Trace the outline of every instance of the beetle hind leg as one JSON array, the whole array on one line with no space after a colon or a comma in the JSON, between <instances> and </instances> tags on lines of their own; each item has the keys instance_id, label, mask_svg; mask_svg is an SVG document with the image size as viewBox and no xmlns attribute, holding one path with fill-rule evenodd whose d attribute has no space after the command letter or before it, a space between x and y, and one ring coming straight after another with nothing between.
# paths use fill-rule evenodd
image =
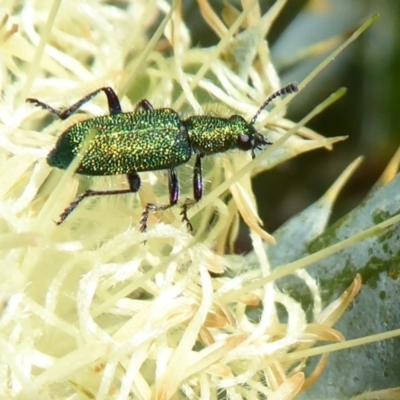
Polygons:
<instances>
[{"instance_id":1,"label":"beetle hind leg","mask_svg":"<svg viewBox=\"0 0 400 400\"><path fill-rule=\"evenodd\" d=\"M146 99L142 99L136 106L135 108L135 112L139 111L140 110L145 111L149 111L154 110L154 108L150 102Z\"/></svg>"},{"instance_id":2,"label":"beetle hind leg","mask_svg":"<svg viewBox=\"0 0 400 400\"><path fill-rule=\"evenodd\" d=\"M91 197L95 197L115 195L134 193L138 191L140 187L140 179L137 173L131 173L127 175L129 184L129 189L111 190L98 191L90 190L85 191L85 192L74 199L70 204L62 213L56 223L56 225L62 224L66 218L70 215L85 198Z\"/></svg>"},{"instance_id":3,"label":"beetle hind leg","mask_svg":"<svg viewBox=\"0 0 400 400\"><path fill-rule=\"evenodd\" d=\"M33 98L27 98L26 101L44 109L57 116L62 120L64 120L74 113L83 105L89 101L99 93L102 91L104 92L106 96L110 114L113 115L123 113L117 95L111 87L102 87L90 93L78 101L68 108L63 111L59 111L45 103L42 102L37 99Z\"/></svg>"}]
</instances>

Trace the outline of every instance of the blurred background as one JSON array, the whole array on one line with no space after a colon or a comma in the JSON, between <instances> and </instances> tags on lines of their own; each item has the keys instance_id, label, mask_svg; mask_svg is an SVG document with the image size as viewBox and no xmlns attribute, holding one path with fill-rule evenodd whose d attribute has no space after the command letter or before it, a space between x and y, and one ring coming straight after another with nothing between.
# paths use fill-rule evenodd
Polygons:
<instances>
[{"instance_id":1,"label":"blurred background","mask_svg":"<svg viewBox=\"0 0 400 400\"><path fill-rule=\"evenodd\" d=\"M282 84L303 79L331 50L291 65L298 52L316 43L351 30L374 14L380 14L378 21L355 41L332 63L290 104L288 117L296 122L332 92L343 86L348 89L346 96L312 121L308 126L324 136L349 135L346 141L336 144L333 151L320 150L303 155L272 170L254 179L254 189L257 196L260 214L268 231L272 232L288 219L318 199L329 187L348 164L361 154L366 158L341 194L333 211L331 222L335 221L360 203L379 177L400 143L400 0L289 0L268 37L274 63L280 73ZM211 46L219 40L199 15L197 2L185 2L185 17L191 29L193 44L200 46ZM238 252L248 250L247 233L238 244ZM210 1L214 8L220 15L223 5L223 1ZM275 1L260 0L261 6L265 12ZM239 1L236 6L241 9Z\"/></svg>"}]
</instances>

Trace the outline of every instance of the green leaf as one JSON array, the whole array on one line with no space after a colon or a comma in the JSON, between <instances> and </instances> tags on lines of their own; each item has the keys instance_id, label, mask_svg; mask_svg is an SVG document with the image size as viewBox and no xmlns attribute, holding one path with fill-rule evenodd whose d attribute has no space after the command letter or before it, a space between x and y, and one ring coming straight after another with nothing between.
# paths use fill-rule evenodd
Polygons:
<instances>
[{"instance_id":1,"label":"green leaf","mask_svg":"<svg viewBox=\"0 0 400 400\"><path fill-rule=\"evenodd\" d=\"M400 253L400 225L396 224L389 227L380 235L363 241L329 257L307 268L308 273L318 281L324 305L338 298L354 279L356 273L360 273L363 281L362 289L353 306L339 321L335 326L347 339L357 338L394 329L400 327L400 309L399 305L400 293L399 269ZM330 356L328 364L320 379L300 398L305 399L328 398L333 399L350 397L368 390L375 390L400 386L400 339L396 338L373 344L335 353ZM297 240L291 235L283 235L278 248L269 251L270 263L275 266L315 252L348 238L399 213L400 209L400 177L399 175L388 184L376 190L359 206L334 224L318 237L307 244L308 237L307 232L312 232L322 217L315 206L293 219L290 223L295 226L298 234ZM279 281L278 286L289 293L307 308L310 298L307 287L298 279L284 278ZM311 223L310 212L315 211L315 224Z\"/></svg>"}]
</instances>

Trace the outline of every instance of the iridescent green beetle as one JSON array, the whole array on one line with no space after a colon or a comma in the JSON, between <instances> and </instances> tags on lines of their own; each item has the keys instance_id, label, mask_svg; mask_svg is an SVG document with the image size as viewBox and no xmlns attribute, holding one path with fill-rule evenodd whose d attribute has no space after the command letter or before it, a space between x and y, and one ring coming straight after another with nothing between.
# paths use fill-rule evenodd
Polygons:
<instances>
[{"instance_id":1,"label":"iridescent green beetle","mask_svg":"<svg viewBox=\"0 0 400 400\"><path fill-rule=\"evenodd\" d=\"M298 84L294 82L272 94L261 106L249 123L239 115L223 118L208 115L192 116L186 119L181 119L175 110L168 108L156 109L146 100L140 101L134 112L123 112L114 90L110 87L102 87L89 94L62 112L36 99L30 98L27 101L45 109L63 120L67 118L100 92L104 92L107 98L110 115L94 117L74 124L61 134L54 148L47 157L48 165L62 169L66 169L77 154L87 134L96 131L96 135L91 141L76 172L83 175L102 176L127 174L130 189L102 191L87 190L73 201L60 216L57 225L61 224L83 199L89 197L133 193L138 191L141 183L138 173L146 171L168 170L169 205L157 205L149 202L143 211L140 226L142 233L146 230L149 213L167 209L177 204L179 197L179 183L175 168L188 162L192 155L196 156L193 175L193 200L186 200L182 207L182 220L192 230L187 214L188 209L202 198L203 186L201 158L207 155L221 153L234 149L252 152L254 158L256 149L272 143L255 129L254 124L262 110L276 97L298 91Z\"/></svg>"}]
</instances>

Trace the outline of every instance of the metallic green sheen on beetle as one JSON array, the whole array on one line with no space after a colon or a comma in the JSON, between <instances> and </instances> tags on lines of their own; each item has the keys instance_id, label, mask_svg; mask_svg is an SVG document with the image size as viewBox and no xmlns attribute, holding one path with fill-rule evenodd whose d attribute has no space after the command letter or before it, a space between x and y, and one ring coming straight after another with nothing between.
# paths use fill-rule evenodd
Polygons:
<instances>
[{"instance_id":1,"label":"metallic green sheen on beetle","mask_svg":"<svg viewBox=\"0 0 400 400\"><path fill-rule=\"evenodd\" d=\"M179 199L179 183L175 167L187 163L192 155L196 156L193 174L193 200L186 200L182 206L182 220L192 229L187 213L188 208L200 200L203 193L202 171L201 158L207 155L221 153L234 149L249 151L255 156L255 150L271 143L254 128L255 121L263 109L276 97L298 91L298 86L295 82L275 92L264 102L250 122L238 115L233 115L227 119L208 115L192 116L186 119L181 119L175 110L168 108L156 109L146 100L140 101L134 112L123 113L118 99L112 88L103 87L89 94L62 112L36 99L30 98L26 100L44 109L64 120L79 109L82 105L102 91L106 94L110 115L94 117L77 123L71 126L61 134L54 148L47 157L48 165L62 169L66 169L78 153L83 142L89 133L95 131L94 135L75 173L86 175L102 176L127 174L130 189L101 191L88 190L76 198L61 214L57 224L61 224L85 197L90 197L138 192L140 185L139 172L161 170L168 170L169 205L147 204L142 214L139 228L142 232L146 230L149 212L164 210L175 205Z\"/></svg>"},{"instance_id":2,"label":"metallic green sheen on beetle","mask_svg":"<svg viewBox=\"0 0 400 400\"><path fill-rule=\"evenodd\" d=\"M191 156L192 152L187 131L177 113L170 109L159 109L150 111L123 113L114 115L104 116L89 119L72 126L61 135L54 148L47 157L49 165L62 169L66 169L77 154L85 138L92 129L96 132L76 172L80 174L101 176L127 174L133 172L138 172L168 169L187 162Z\"/></svg>"}]
</instances>

